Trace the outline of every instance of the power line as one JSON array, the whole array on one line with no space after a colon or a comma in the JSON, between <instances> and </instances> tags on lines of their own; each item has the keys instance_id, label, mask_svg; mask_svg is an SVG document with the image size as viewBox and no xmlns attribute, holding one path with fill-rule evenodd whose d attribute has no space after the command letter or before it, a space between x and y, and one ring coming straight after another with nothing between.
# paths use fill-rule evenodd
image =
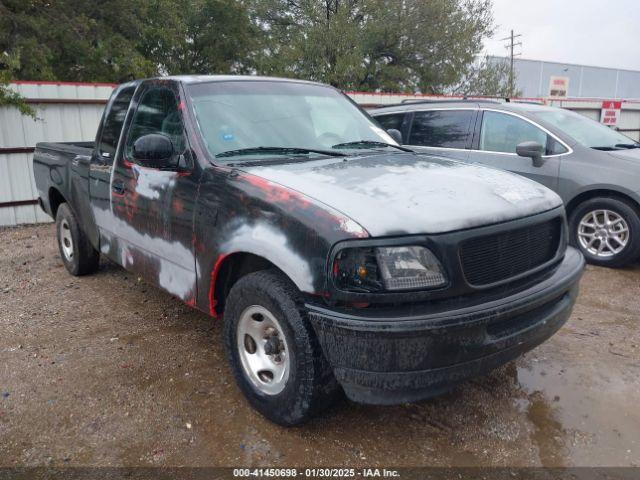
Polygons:
<instances>
[{"instance_id":1,"label":"power line","mask_svg":"<svg viewBox=\"0 0 640 480\"><path fill-rule=\"evenodd\" d=\"M514 57L522 54L520 53L514 53L514 48L517 46L522 46L522 42L515 42L516 38L523 36L519 34L514 35L514 31L513 28L510 32L510 36L500 39L500 41L506 41L510 42L504 47L510 50L510 55L509 86L509 96L512 97L514 96Z\"/></svg>"}]
</instances>

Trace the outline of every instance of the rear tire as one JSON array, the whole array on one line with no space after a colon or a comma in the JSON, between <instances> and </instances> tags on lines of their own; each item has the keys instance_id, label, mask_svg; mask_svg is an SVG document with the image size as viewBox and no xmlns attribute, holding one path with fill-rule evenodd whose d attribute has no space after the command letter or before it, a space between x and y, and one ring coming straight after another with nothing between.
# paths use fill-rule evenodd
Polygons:
<instances>
[{"instance_id":1,"label":"rear tire","mask_svg":"<svg viewBox=\"0 0 640 480\"><path fill-rule=\"evenodd\" d=\"M58 244L61 257L64 264L69 273L75 276L79 276L89 274L97 271L99 264L99 252L93 248L85 234L82 230L73 212L66 203L62 203L58 208L56 216L56 227Z\"/></svg>"},{"instance_id":2,"label":"rear tire","mask_svg":"<svg viewBox=\"0 0 640 480\"><path fill-rule=\"evenodd\" d=\"M239 280L232 288L226 301L224 316L224 336L227 353L236 382L252 406L270 421L283 426L292 426L301 424L332 403L340 390L330 366L324 357L314 332L304 313L299 291L282 273L276 270L266 270L249 274Z\"/></svg>"},{"instance_id":3,"label":"rear tire","mask_svg":"<svg viewBox=\"0 0 640 480\"><path fill-rule=\"evenodd\" d=\"M579 249L583 254L587 262L596 265L608 267L621 267L637 259L640 254L640 219L637 211L632 205L621 199L605 197L597 197L585 201L577 206L572 212L569 219L570 243Z\"/></svg>"}]
</instances>

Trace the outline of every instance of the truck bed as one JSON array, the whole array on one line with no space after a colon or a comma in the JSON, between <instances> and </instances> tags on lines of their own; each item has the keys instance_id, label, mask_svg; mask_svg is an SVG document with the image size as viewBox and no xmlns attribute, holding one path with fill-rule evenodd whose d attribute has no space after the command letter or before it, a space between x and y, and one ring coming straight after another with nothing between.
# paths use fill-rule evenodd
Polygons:
<instances>
[{"instance_id":1,"label":"truck bed","mask_svg":"<svg viewBox=\"0 0 640 480\"><path fill-rule=\"evenodd\" d=\"M90 142L75 141L77 142L41 142L36 144L36 149L43 150L52 150L66 155L64 156L79 155L91 155L96 142Z\"/></svg>"},{"instance_id":2,"label":"truck bed","mask_svg":"<svg viewBox=\"0 0 640 480\"><path fill-rule=\"evenodd\" d=\"M92 155L95 142L41 142L36 145L33 160L33 170L41 206L45 212L55 218L57 207L62 201L69 202L76 214L86 217L84 211L88 209L88 184L89 162Z\"/></svg>"}]
</instances>

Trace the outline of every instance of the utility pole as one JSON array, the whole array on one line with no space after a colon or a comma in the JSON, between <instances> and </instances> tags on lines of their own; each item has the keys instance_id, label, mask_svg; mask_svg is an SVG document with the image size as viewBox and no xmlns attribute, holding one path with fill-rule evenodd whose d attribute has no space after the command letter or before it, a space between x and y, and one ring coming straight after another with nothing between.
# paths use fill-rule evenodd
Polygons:
<instances>
[{"instance_id":1,"label":"utility pole","mask_svg":"<svg viewBox=\"0 0 640 480\"><path fill-rule=\"evenodd\" d=\"M509 82L509 93L510 97L514 97L514 57L520 55L520 53L514 53L514 48L517 46L522 46L522 42L515 42L516 38L521 37L521 34L514 35L513 28L510 32L510 36L505 38L501 39L501 41L509 41L505 48L509 49L510 53L509 57L510 59Z\"/></svg>"}]
</instances>

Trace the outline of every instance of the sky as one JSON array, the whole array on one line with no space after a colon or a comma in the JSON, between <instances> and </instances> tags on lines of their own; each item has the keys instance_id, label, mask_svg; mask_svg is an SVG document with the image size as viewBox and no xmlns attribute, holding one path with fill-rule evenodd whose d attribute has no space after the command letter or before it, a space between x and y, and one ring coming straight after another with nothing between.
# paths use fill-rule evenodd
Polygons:
<instances>
[{"instance_id":1,"label":"sky","mask_svg":"<svg viewBox=\"0 0 640 480\"><path fill-rule=\"evenodd\" d=\"M516 34L523 34L517 40L523 43L514 50L522 53L521 58L634 70L640 70L640 0L493 0L493 10L496 32L492 39L485 40L485 52L490 55L507 55L506 42L499 40L509 35L512 28Z\"/></svg>"}]
</instances>

